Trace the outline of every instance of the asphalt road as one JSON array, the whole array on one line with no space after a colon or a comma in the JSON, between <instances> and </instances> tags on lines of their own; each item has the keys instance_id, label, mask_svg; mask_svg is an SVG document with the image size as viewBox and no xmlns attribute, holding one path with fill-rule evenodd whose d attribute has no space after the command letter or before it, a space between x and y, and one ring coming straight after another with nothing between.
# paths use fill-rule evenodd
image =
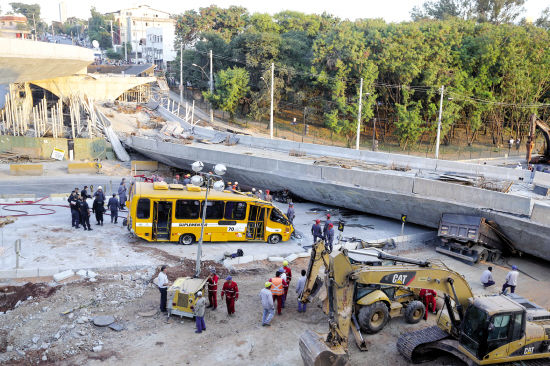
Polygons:
<instances>
[{"instance_id":1,"label":"asphalt road","mask_svg":"<svg viewBox=\"0 0 550 366\"><path fill-rule=\"evenodd\" d=\"M100 184L106 194L111 194L112 190L117 191L122 177L118 176L86 175L73 175L69 176L12 177L0 179L0 195L11 194L34 194L38 197L46 196L55 193L69 193L76 187L82 189L84 185L94 186L94 192Z\"/></svg>"}]
</instances>

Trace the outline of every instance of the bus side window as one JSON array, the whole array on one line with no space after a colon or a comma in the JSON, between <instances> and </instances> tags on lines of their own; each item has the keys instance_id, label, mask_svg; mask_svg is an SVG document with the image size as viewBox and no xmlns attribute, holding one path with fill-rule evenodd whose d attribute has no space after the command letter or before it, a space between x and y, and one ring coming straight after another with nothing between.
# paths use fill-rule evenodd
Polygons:
<instances>
[{"instance_id":1,"label":"bus side window","mask_svg":"<svg viewBox=\"0 0 550 366\"><path fill-rule=\"evenodd\" d=\"M211 201L209 200L207 204L206 213L206 219L223 219L225 202L223 201ZM202 217L202 209L201 211L201 219Z\"/></svg>"},{"instance_id":2,"label":"bus side window","mask_svg":"<svg viewBox=\"0 0 550 366\"><path fill-rule=\"evenodd\" d=\"M196 200L176 200L176 206L175 219L198 219L200 210L200 201Z\"/></svg>"},{"instance_id":3,"label":"bus side window","mask_svg":"<svg viewBox=\"0 0 550 366\"><path fill-rule=\"evenodd\" d=\"M140 198L138 201L137 207L137 211L136 215L138 219L149 219L150 215L150 200L146 198Z\"/></svg>"},{"instance_id":4,"label":"bus side window","mask_svg":"<svg viewBox=\"0 0 550 366\"><path fill-rule=\"evenodd\" d=\"M244 202L239 202L230 201L226 202L224 219L229 220L244 220L246 217L246 212L247 204Z\"/></svg>"}]
</instances>

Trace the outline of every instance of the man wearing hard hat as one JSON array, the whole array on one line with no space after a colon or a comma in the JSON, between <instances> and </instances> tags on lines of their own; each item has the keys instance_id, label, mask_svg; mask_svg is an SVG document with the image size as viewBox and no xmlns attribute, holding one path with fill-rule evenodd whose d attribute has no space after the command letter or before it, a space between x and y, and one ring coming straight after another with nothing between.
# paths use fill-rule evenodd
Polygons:
<instances>
[{"instance_id":1,"label":"man wearing hard hat","mask_svg":"<svg viewBox=\"0 0 550 366\"><path fill-rule=\"evenodd\" d=\"M273 296L271 290L272 282L265 282L264 287L260 292L259 295L260 296L263 309L262 326L270 326L270 323L274 316L274 307Z\"/></svg>"},{"instance_id":2,"label":"man wearing hard hat","mask_svg":"<svg viewBox=\"0 0 550 366\"><path fill-rule=\"evenodd\" d=\"M202 291L198 291L196 295L197 295L198 299L197 299L193 308L193 312L195 316L196 324L196 329L195 333L200 333L204 330L206 330L204 318L206 305L206 301L205 299L202 295Z\"/></svg>"}]
</instances>

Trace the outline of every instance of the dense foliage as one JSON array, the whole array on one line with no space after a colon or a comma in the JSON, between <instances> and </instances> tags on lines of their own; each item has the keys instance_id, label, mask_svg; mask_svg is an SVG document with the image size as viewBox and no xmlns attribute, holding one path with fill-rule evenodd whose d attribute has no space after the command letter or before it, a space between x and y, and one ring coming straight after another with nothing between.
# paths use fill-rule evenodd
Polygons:
<instances>
[{"instance_id":1,"label":"dense foliage","mask_svg":"<svg viewBox=\"0 0 550 366\"><path fill-rule=\"evenodd\" d=\"M353 141L357 122L359 79L364 78L362 118L367 121L375 117L386 125L403 147L417 143L422 136L435 136L441 85L446 86L442 121L444 137L459 122L468 132L468 143L474 141L480 130L488 132L496 143L511 136L518 137L525 134L529 114L534 112L546 117L546 109L538 104L550 102L550 34L548 30L548 12L533 24L524 20L518 24L510 23L518 18L523 0L442 0L427 2L424 7L413 11L413 22L387 23L379 19L342 20L328 15L312 15L289 11L274 14L250 14L242 7L221 8L212 6L176 16L177 45L183 42L184 79L203 90L208 89L208 75L200 69L208 66L208 50L213 50L216 87L225 79L224 90L215 93L217 106L226 103L222 100L226 94L233 114L236 110L234 93L227 93L229 77L238 82L240 110L254 118L266 118L269 112L271 63L275 62L275 109L283 106L301 111L304 107L333 132L347 137L349 142ZM234 67L246 68L250 91L244 96L244 72L236 73Z\"/></svg>"}]
</instances>

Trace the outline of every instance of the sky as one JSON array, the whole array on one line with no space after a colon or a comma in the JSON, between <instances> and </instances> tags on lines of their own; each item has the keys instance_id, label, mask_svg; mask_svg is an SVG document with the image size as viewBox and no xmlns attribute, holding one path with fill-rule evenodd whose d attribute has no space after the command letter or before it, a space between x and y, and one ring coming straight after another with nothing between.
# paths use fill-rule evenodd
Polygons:
<instances>
[{"instance_id":1,"label":"sky","mask_svg":"<svg viewBox=\"0 0 550 366\"><path fill-rule=\"evenodd\" d=\"M132 0L64 0L68 17L75 16L79 18L89 18L90 14L89 9L94 5L99 12L110 12L125 8L143 4L154 8L172 13L181 13L190 9L196 9L214 4L220 7L226 8L231 5L237 5L247 8L250 13L259 12L273 14L285 10L291 10L303 12L320 14L326 12L340 18L353 20L359 18L382 18L388 22L397 22L410 20L410 12L414 6L419 6L425 1L421 0L318 0L311 1L287 0L268 1L262 0L196 0L192 1L178 0L144 0L140 1ZM28 3L37 3L41 5L42 18L49 22L53 20L59 21L59 0L0 0L0 8L3 13L11 9L8 3L16 1ZM543 9L550 6L549 0L527 0L525 5L526 11L525 16L534 20L539 17Z\"/></svg>"}]
</instances>

